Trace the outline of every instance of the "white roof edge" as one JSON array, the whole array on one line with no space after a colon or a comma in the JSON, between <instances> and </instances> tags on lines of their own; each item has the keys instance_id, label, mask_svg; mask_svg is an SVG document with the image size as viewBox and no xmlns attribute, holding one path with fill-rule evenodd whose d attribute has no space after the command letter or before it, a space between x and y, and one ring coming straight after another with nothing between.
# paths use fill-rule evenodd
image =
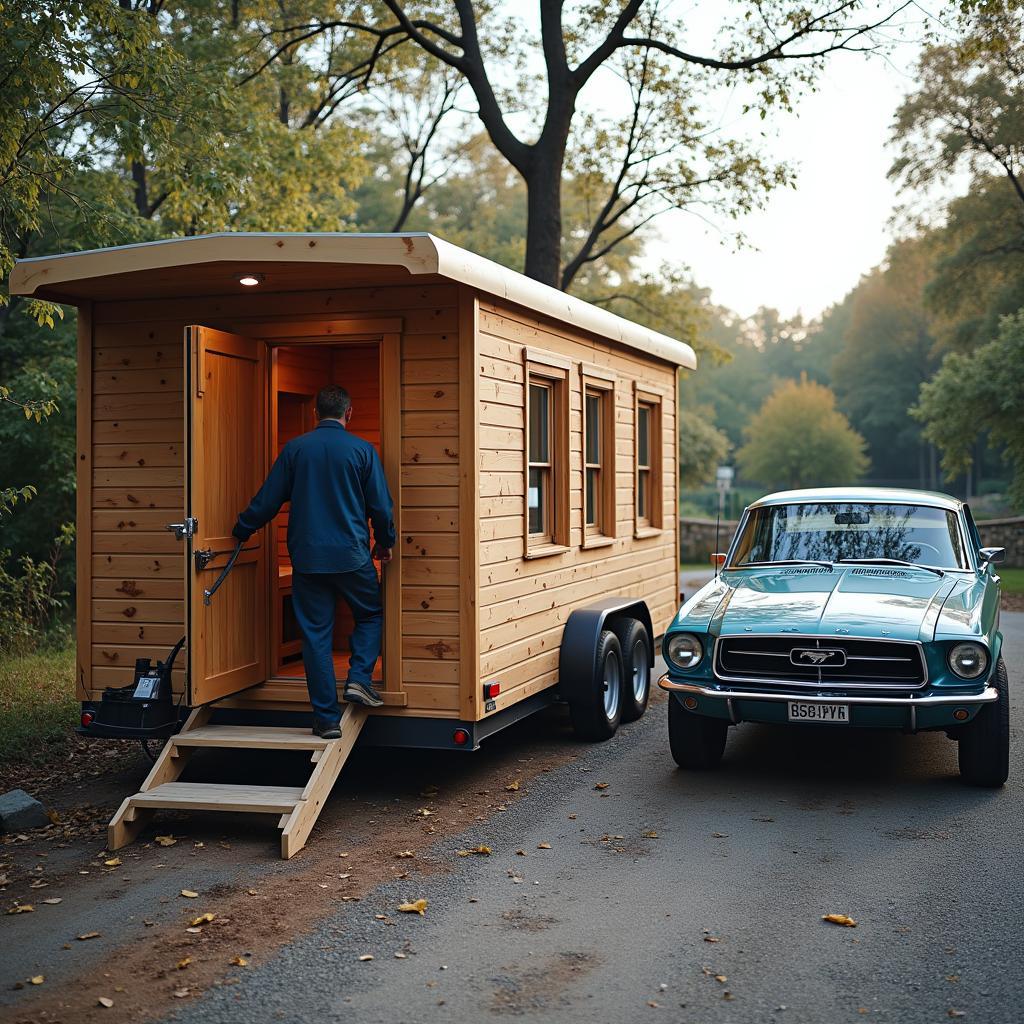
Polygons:
<instances>
[{"instance_id":1,"label":"white roof edge","mask_svg":"<svg viewBox=\"0 0 1024 1024\"><path fill-rule=\"evenodd\" d=\"M225 232L19 260L10 276L10 293L31 296L43 287L58 289L61 283L136 271L163 269L182 265L182 250L187 249L189 263L234 261L357 264L402 266L414 275L435 274L462 283L679 366L696 369L696 355L690 345L657 332L486 259L425 232L381 233L261 233Z\"/></svg>"}]
</instances>

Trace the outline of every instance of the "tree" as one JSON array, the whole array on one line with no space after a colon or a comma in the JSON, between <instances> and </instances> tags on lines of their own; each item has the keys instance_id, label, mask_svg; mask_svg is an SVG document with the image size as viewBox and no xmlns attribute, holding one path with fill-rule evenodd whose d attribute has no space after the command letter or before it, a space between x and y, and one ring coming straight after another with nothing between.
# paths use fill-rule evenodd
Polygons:
<instances>
[{"instance_id":1,"label":"tree","mask_svg":"<svg viewBox=\"0 0 1024 1024\"><path fill-rule=\"evenodd\" d=\"M947 354L935 376L921 386L919 402L911 412L924 426L924 435L942 450L943 468L953 475L970 469L979 439L987 434L991 443L1005 446L1005 454L1014 471L1010 495L1018 508L1024 508L1024 376L1019 371L1024 365L1024 316L1024 311L1002 319L997 338L968 354L956 352Z\"/></svg>"},{"instance_id":2,"label":"tree","mask_svg":"<svg viewBox=\"0 0 1024 1024\"><path fill-rule=\"evenodd\" d=\"M790 107L793 88L811 82L828 54L841 50L867 50L882 45L876 32L908 4L884 6L865 17L861 0L826 0L804 4L781 0L752 3L745 16L724 24L719 52L704 55L687 47L683 24L664 15L657 0L625 0L615 7L601 0L582 3L571 20L565 18L564 0L538 0L540 46L544 66L538 76L520 44L525 31L518 18L505 18L494 0L427 0L380 0L389 17L374 17L376 5L333 4L334 12L293 22L274 35L273 59L284 58L294 44L320 34L362 34L372 48L355 66L366 68L382 52L408 42L458 73L476 99L477 115L494 146L523 179L527 189L526 274L551 285L566 287L581 264L638 228L658 208L707 202L736 213L786 177L734 142L723 142L698 112L697 97L705 90L731 82L749 87L762 118L772 106ZM574 137L614 161L600 166L608 188L574 254L563 260L562 189L570 140ZM586 118L582 94L598 73L609 71L626 78L633 108L616 124ZM517 132L511 121L528 103L535 132ZM515 80L508 79L510 65L521 72Z\"/></svg>"},{"instance_id":3,"label":"tree","mask_svg":"<svg viewBox=\"0 0 1024 1024\"><path fill-rule=\"evenodd\" d=\"M707 407L691 407L680 404L678 416L679 469L680 485L684 488L696 488L713 481L716 467L723 463L731 447L728 437L714 425L713 410Z\"/></svg>"},{"instance_id":4,"label":"tree","mask_svg":"<svg viewBox=\"0 0 1024 1024\"><path fill-rule=\"evenodd\" d=\"M769 397L744 431L747 441L737 454L737 460L745 477L768 486L782 485L789 487L820 486L852 483L861 477L867 466L864 440L836 408L834 395L829 389L810 380L783 382Z\"/></svg>"}]
</instances>

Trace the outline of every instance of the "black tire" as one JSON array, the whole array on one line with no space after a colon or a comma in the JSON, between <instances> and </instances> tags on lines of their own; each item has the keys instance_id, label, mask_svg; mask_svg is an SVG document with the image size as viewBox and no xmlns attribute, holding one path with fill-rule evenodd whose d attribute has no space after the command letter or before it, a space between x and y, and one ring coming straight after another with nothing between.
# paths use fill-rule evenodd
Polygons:
<instances>
[{"instance_id":1,"label":"black tire","mask_svg":"<svg viewBox=\"0 0 1024 1024\"><path fill-rule=\"evenodd\" d=\"M1000 787L1006 782L1009 770L1009 711L1008 678L1004 662L1001 657L997 664L993 685L999 690L999 697L995 702L984 705L973 720L960 731L958 759L961 778L970 785L985 787Z\"/></svg>"},{"instance_id":2,"label":"black tire","mask_svg":"<svg viewBox=\"0 0 1024 1024\"><path fill-rule=\"evenodd\" d=\"M637 620L628 618L616 621L612 627L619 641L622 657L622 695L621 722L631 722L640 719L647 709L650 693L651 671L650 665L651 641L645 626Z\"/></svg>"},{"instance_id":3,"label":"black tire","mask_svg":"<svg viewBox=\"0 0 1024 1024\"><path fill-rule=\"evenodd\" d=\"M586 693L570 700L569 705L571 721L577 738L590 742L603 741L614 735L621 720L622 700L621 694L622 668L622 656L618 639L612 630L603 630L599 637L595 653L593 677ZM610 696L606 702L606 692Z\"/></svg>"},{"instance_id":4,"label":"black tire","mask_svg":"<svg viewBox=\"0 0 1024 1024\"><path fill-rule=\"evenodd\" d=\"M711 718L692 713L684 709L675 695L670 693L668 712L668 726L670 749L674 760L681 769L706 770L717 767L722 758L726 742L729 723L723 719Z\"/></svg>"}]
</instances>

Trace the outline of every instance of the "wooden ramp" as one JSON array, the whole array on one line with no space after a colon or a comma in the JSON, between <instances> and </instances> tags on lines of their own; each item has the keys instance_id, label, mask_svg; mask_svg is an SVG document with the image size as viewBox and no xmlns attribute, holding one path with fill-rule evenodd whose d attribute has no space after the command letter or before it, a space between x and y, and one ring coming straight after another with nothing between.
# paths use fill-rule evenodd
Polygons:
<instances>
[{"instance_id":1,"label":"wooden ramp","mask_svg":"<svg viewBox=\"0 0 1024 1024\"><path fill-rule=\"evenodd\" d=\"M342 721L342 738L329 741L310 734L309 729L210 725L211 709L207 706L194 710L179 733L167 742L138 793L126 799L108 825L108 849L116 850L134 841L158 809L168 808L280 815L282 858L289 859L304 845L366 719L367 708L354 704L346 705ZM178 781L194 751L201 748L287 750L310 750L314 770L303 788L259 785L233 785Z\"/></svg>"}]
</instances>

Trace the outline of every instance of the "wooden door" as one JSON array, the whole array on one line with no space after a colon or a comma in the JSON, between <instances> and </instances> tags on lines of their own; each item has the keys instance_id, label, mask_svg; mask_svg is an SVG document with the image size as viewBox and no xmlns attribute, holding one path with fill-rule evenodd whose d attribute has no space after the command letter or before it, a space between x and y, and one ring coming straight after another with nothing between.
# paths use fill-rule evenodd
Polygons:
<instances>
[{"instance_id":1,"label":"wooden door","mask_svg":"<svg viewBox=\"0 0 1024 1024\"><path fill-rule=\"evenodd\" d=\"M195 523L189 543L187 610L189 703L197 707L260 683L267 678L266 652L269 599L266 567L269 530L257 531L244 547L231 572L207 606L203 594L218 577L236 543L230 533L237 517L264 481L265 461L266 344L262 341L201 326L186 327L185 381L187 418L186 515Z\"/></svg>"}]
</instances>

